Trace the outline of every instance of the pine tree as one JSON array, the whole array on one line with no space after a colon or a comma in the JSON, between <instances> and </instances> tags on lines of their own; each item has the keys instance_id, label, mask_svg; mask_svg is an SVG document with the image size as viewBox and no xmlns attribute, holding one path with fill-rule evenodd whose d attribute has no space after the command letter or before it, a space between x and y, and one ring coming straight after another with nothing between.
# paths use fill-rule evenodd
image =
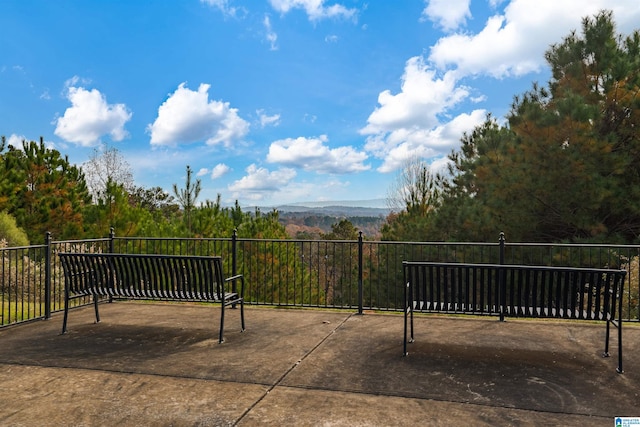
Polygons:
<instances>
[{"instance_id":1,"label":"pine tree","mask_svg":"<svg viewBox=\"0 0 640 427\"><path fill-rule=\"evenodd\" d=\"M548 87L533 86L531 90L515 98L505 126L491 118L462 139L462 150L451 154L453 179L441 181L444 199L430 230L461 240L492 239L503 230L512 241L582 241L637 242L640 236L640 137L637 132L640 122L640 33L636 31L626 39L617 35L611 13L603 11L592 18L584 18L581 36L574 31L560 43L551 46L545 55L553 75Z\"/></svg>"},{"instance_id":2,"label":"pine tree","mask_svg":"<svg viewBox=\"0 0 640 427\"><path fill-rule=\"evenodd\" d=\"M56 238L79 237L83 232L83 209L91 202L82 171L78 168L70 164L68 158L63 156L56 150L47 148L41 138L39 143L23 141L22 150L9 145L6 152L2 152L2 175L0 188L2 208L15 217L18 225L25 230L32 242L41 241L46 231L52 232Z\"/></svg>"}]
</instances>

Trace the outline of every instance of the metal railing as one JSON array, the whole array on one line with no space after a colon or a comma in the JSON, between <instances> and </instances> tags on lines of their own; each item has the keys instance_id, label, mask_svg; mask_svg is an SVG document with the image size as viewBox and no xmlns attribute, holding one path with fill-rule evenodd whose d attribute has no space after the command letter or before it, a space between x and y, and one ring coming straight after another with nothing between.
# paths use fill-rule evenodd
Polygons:
<instances>
[{"instance_id":1,"label":"metal railing","mask_svg":"<svg viewBox=\"0 0 640 427\"><path fill-rule=\"evenodd\" d=\"M35 245L31 246L6 248L0 248L0 255L2 259L0 267L1 281L0 286L1 302L0 325L14 324L37 318L46 318L51 315L46 309L51 305L46 302L50 294L46 278L49 262L46 245Z\"/></svg>"},{"instance_id":2,"label":"metal railing","mask_svg":"<svg viewBox=\"0 0 640 427\"><path fill-rule=\"evenodd\" d=\"M603 268L623 268L629 271L625 280L623 299L623 321L640 321L638 281L640 246L626 245L592 245L515 243L415 242L366 241L361 232L357 240L289 240L240 238L234 233L230 238L162 238L118 237L113 232L107 238L67 241L53 241L48 233L44 245L0 249L2 260L0 284L2 315L0 326L36 319L45 319L64 307L64 282L57 252L98 252L200 255L217 255L223 258L225 272L229 275L241 273L246 279L245 299L248 304L353 309L361 313L365 310L398 311L403 310L403 281L402 261L462 262L467 263L496 263ZM90 303L88 299L78 299L73 302L79 305Z\"/></svg>"}]
</instances>

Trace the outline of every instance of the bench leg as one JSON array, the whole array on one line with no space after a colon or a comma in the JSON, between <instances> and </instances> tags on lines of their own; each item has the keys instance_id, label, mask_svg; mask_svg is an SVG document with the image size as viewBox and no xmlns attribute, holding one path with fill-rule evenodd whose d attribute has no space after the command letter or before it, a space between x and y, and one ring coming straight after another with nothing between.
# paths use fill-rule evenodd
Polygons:
<instances>
[{"instance_id":1,"label":"bench leg","mask_svg":"<svg viewBox=\"0 0 640 427\"><path fill-rule=\"evenodd\" d=\"M403 352L403 356L407 356L408 355L407 346L407 338L408 332L407 330L408 326L408 322L407 315L408 317L407 311L407 307L405 307L404 314L404 331Z\"/></svg>"},{"instance_id":2,"label":"bench leg","mask_svg":"<svg viewBox=\"0 0 640 427\"><path fill-rule=\"evenodd\" d=\"M616 369L616 373L623 373L622 348L622 322L618 320L614 325L618 330L618 365ZM610 357L609 350L610 326L615 320L607 320L606 325L605 348L602 357Z\"/></svg>"},{"instance_id":3,"label":"bench leg","mask_svg":"<svg viewBox=\"0 0 640 427\"><path fill-rule=\"evenodd\" d=\"M602 355L602 357L608 357L610 356L609 351L610 328L610 320L607 320L606 323L605 345L604 351Z\"/></svg>"},{"instance_id":4,"label":"bench leg","mask_svg":"<svg viewBox=\"0 0 640 427\"><path fill-rule=\"evenodd\" d=\"M618 329L619 327L618 348L618 368L615 370L619 373L623 373L624 372L622 364L622 350L623 352L622 345L622 336L621 332L622 322L619 322Z\"/></svg>"},{"instance_id":5,"label":"bench leg","mask_svg":"<svg viewBox=\"0 0 640 427\"><path fill-rule=\"evenodd\" d=\"M225 318L225 308L227 305L231 305L232 309L236 307L238 303L240 306L241 331L242 332L246 331L245 330L244 303L244 299L234 300L232 302L224 301L221 304L221 316L220 323L219 340L219 344L224 342L223 334Z\"/></svg>"},{"instance_id":6,"label":"bench leg","mask_svg":"<svg viewBox=\"0 0 640 427\"><path fill-rule=\"evenodd\" d=\"M618 368L615 370L619 373L623 373L622 358L622 354L623 350L622 345L622 323L621 317L619 317L617 322L618 334Z\"/></svg>"},{"instance_id":7,"label":"bench leg","mask_svg":"<svg viewBox=\"0 0 640 427\"><path fill-rule=\"evenodd\" d=\"M415 341L414 338L414 318L413 309L414 311L413 305L410 310L410 336L409 343L413 343Z\"/></svg>"},{"instance_id":8,"label":"bench leg","mask_svg":"<svg viewBox=\"0 0 640 427\"><path fill-rule=\"evenodd\" d=\"M405 285L404 318L404 334L403 353L404 357L408 355L407 345L408 341L410 343L414 342L414 333L413 308L412 293L409 282ZM408 324L410 321L410 337L408 340Z\"/></svg>"},{"instance_id":9,"label":"bench leg","mask_svg":"<svg viewBox=\"0 0 640 427\"><path fill-rule=\"evenodd\" d=\"M65 334L67 331L67 325L69 306L69 299L68 294L69 293L65 292L65 303L63 321L62 331L61 334Z\"/></svg>"},{"instance_id":10,"label":"bench leg","mask_svg":"<svg viewBox=\"0 0 640 427\"><path fill-rule=\"evenodd\" d=\"M618 334L618 364L617 373L623 373L622 358L623 347L622 344L622 328L623 324L622 319L622 288L619 295L618 308L618 318L617 322Z\"/></svg>"},{"instance_id":11,"label":"bench leg","mask_svg":"<svg viewBox=\"0 0 640 427\"><path fill-rule=\"evenodd\" d=\"M99 311L98 306L98 297L95 293L93 296L94 302L94 307L96 319L96 323L99 323L100 321Z\"/></svg>"},{"instance_id":12,"label":"bench leg","mask_svg":"<svg viewBox=\"0 0 640 427\"><path fill-rule=\"evenodd\" d=\"M245 326L244 307L244 301L242 298L240 301L240 307L241 325L241 332L244 332L245 330Z\"/></svg>"},{"instance_id":13,"label":"bench leg","mask_svg":"<svg viewBox=\"0 0 640 427\"><path fill-rule=\"evenodd\" d=\"M221 304L221 314L220 323L219 338L219 342L220 344L224 342L223 334L225 315L225 310L226 302L223 300Z\"/></svg>"}]
</instances>

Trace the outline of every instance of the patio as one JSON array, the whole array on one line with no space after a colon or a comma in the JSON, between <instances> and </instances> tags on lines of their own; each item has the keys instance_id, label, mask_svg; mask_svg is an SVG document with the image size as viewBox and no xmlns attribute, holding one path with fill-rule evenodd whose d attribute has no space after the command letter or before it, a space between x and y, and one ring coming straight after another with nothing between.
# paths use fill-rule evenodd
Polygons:
<instances>
[{"instance_id":1,"label":"patio","mask_svg":"<svg viewBox=\"0 0 640 427\"><path fill-rule=\"evenodd\" d=\"M416 320L416 342L409 346L409 357L402 357L402 313L364 313L310 309L283 309L247 306L247 331L240 333L237 311L228 311L224 344L217 344L218 308L204 305L118 302L101 306L101 324L93 324L93 307L71 310L68 335L60 335L61 313L46 321L37 321L0 330L0 424L13 426L110 425L128 426L259 425L492 425L613 425L614 416L640 416L640 325L624 323L624 375L615 373L617 355L613 344L611 358L601 358L605 330L604 323L516 320L500 323L494 318L419 316Z\"/></svg>"}]
</instances>

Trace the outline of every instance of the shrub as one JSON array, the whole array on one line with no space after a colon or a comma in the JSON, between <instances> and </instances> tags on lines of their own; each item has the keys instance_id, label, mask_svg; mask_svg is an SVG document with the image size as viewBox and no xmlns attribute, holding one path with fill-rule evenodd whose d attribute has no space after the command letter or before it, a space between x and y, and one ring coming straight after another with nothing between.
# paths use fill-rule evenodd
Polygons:
<instances>
[{"instance_id":1,"label":"shrub","mask_svg":"<svg viewBox=\"0 0 640 427\"><path fill-rule=\"evenodd\" d=\"M6 246L10 247L21 246L29 246L29 240L25 231L21 228L17 226L15 218L6 212L0 212L0 241L4 240L6 242Z\"/></svg>"}]
</instances>

